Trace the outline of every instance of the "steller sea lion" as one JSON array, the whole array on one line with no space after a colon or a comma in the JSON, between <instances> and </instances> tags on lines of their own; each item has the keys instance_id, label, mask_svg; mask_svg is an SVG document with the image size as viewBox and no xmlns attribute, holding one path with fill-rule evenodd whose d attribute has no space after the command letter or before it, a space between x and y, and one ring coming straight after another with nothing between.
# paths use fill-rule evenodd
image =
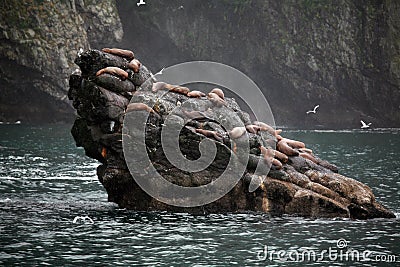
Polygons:
<instances>
[{"instance_id":1,"label":"steller sea lion","mask_svg":"<svg viewBox=\"0 0 400 267\"><path fill-rule=\"evenodd\" d=\"M98 76L104 73L108 73L119 77L123 80L127 79L128 77L128 73L122 69L117 67L106 67L96 72L96 76Z\"/></svg>"},{"instance_id":2,"label":"steller sea lion","mask_svg":"<svg viewBox=\"0 0 400 267\"><path fill-rule=\"evenodd\" d=\"M281 162L275 158L274 157L275 154L273 149L268 149L263 146L260 146L260 150L262 155L263 155L265 163L267 163L269 166L272 162L272 165L276 166L279 169L281 169L283 166Z\"/></svg>"},{"instance_id":3,"label":"steller sea lion","mask_svg":"<svg viewBox=\"0 0 400 267\"><path fill-rule=\"evenodd\" d=\"M285 163L288 162L288 156L283 153L278 151L271 148L267 148L268 152L267 153L273 156L281 161ZM262 145L260 148L261 151L261 147L265 149Z\"/></svg>"},{"instance_id":4,"label":"steller sea lion","mask_svg":"<svg viewBox=\"0 0 400 267\"><path fill-rule=\"evenodd\" d=\"M188 93L187 92L187 96L193 98L197 98L206 96L206 94L200 91L192 91Z\"/></svg>"},{"instance_id":5,"label":"steller sea lion","mask_svg":"<svg viewBox=\"0 0 400 267\"><path fill-rule=\"evenodd\" d=\"M298 156L299 154L299 152L295 150L287 144L284 140L280 140L277 144L277 150L287 155L288 156Z\"/></svg>"},{"instance_id":6,"label":"steller sea lion","mask_svg":"<svg viewBox=\"0 0 400 267\"><path fill-rule=\"evenodd\" d=\"M202 129L196 129L196 132L201 134L207 137L210 137L216 139L218 141L222 142L223 138L221 134L219 132L215 131L206 130Z\"/></svg>"},{"instance_id":7,"label":"steller sea lion","mask_svg":"<svg viewBox=\"0 0 400 267\"><path fill-rule=\"evenodd\" d=\"M152 84L152 92L156 92L160 90L167 89L168 89L168 85L169 87L170 85L164 82L156 82Z\"/></svg>"},{"instance_id":8,"label":"steller sea lion","mask_svg":"<svg viewBox=\"0 0 400 267\"><path fill-rule=\"evenodd\" d=\"M218 95L220 98L224 100L224 93L221 89L217 88L215 88L211 90L210 93L214 93Z\"/></svg>"},{"instance_id":9,"label":"steller sea lion","mask_svg":"<svg viewBox=\"0 0 400 267\"><path fill-rule=\"evenodd\" d=\"M247 131L251 133L256 134L261 130L261 127L260 126L252 125L246 125L245 127Z\"/></svg>"},{"instance_id":10,"label":"steller sea lion","mask_svg":"<svg viewBox=\"0 0 400 267\"><path fill-rule=\"evenodd\" d=\"M171 92L173 92L181 94L186 95L190 92L190 89L186 87L178 86L176 86L168 90Z\"/></svg>"},{"instance_id":11,"label":"steller sea lion","mask_svg":"<svg viewBox=\"0 0 400 267\"><path fill-rule=\"evenodd\" d=\"M285 142L290 146L294 148L305 148L305 144L302 142L286 138L283 138L279 140L282 141L280 140L284 141Z\"/></svg>"},{"instance_id":12,"label":"steller sea lion","mask_svg":"<svg viewBox=\"0 0 400 267\"><path fill-rule=\"evenodd\" d=\"M238 139L239 138L244 134L246 133L246 128L244 127L236 127L234 128L228 133L230 137L230 138L234 139Z\"/></svg>"},{"instance_id":13,"label":"steller sea lion","mask_svg":"<svg viewBox=\"0 0 400 267\"><path fill-rule=\"evenodd\" d=\"M308 153L303 152L299 153L299 155L300 156L306 159L310 160L315 163L318 164L319 164L319 161L310 154Z\"/></svg>"},{"instance_id":14,"label":"steller sea lion","mask_svg":"<svg viewBox=\"0 0 400 267\"><path fill-rule=\"evenodd\" d=\"M139 60L135 59L131 60L128 64L128 68L132 69L135 73L138 73L141 66L141 62Z\"/></svg>"},{"instance_id":15,"label":"steller sea lion","mask_svg":"<svg viewBox=\"0 0 400 267\"><path fill-rule=\"evenodd\" d=\"M260 131L266 131L272 135L275 136L279 135L282 131L283 130L276 130L271 126L263 122L255 121L254 120L254 125L256 125L260 127Z\"/></svg>"},{"instance_id":16,"label":"steller sea lion","mask_svg":"<svg viewBox=\"0 0 400 267\"><path fill-rule=\"evenodd\" d=\"M102 51L107 53L119 56L127 59L130 60L134 59L134 53L132 51L128 50L121 49L117 48L103 48Z\"/></svg>"},{"instance_id":17,"label":"steller sea lion","mask_svg":"<svg viewBox=\"0 0 400 267\"><path fill-rule=\"evenodd\" d=\"M143 103L129 103L125 111L125 113L131 112L133 111L142 110L146 111L150 113L156 114L158 115L154 110L147 105Z\"/></svg>"},{"instance_id":18,"label":"steller sea lion","mask_svg":"<svg viewBox=\"0 0 400 267\"><path fill-rule=\"evenodd\" d=\"M299 152L309 153L311 154L314 152L310 149L306 148L301 148L300 147Z\"/></svg>"},{"instance_id":19,"label":"steller sea lion","mask_svg":"<svg viewBox=\"0 0 400 267\"><path fill-rule=\"evenodd\" d=\"M219 96L215 93L210 92L210 93L207 94L207 98L216 106L222 106L226 105L225 101Z\"/></svg>"}]
</instances>

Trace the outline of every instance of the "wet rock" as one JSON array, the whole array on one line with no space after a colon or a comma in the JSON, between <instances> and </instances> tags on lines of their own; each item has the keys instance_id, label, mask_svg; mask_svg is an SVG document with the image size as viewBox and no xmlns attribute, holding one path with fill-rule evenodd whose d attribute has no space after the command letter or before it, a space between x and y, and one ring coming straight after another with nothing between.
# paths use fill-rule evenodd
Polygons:
<instances>
[{"instance_id":1,"label":"wet rock","mask_svg":"<svg viewBox=\"0 0 400 267\"><path fill-rule=\"evenodd\" d=\"M105 78L114 81L105 84L103 80L95 75L99 69L109 66L116 66L129 71L126 59L96 50L88 50L75 60L81 68L82 75L71 75L70 80L69 96L79 115L72 129L72 133L77 145L84 147L87 155L98 160L102 163L97 170L98 178L107 191L110 201L117 203L121 207L137 210L163 210L196 213L252 211L270 212L276 214L293 214L311 217L340 217L360 219L380 217L391 218L395 215L376 201L371 189L362 183L339 174L336 166L319 158L305 149L299 154L299 149L295 147L284 148L281 152L290 151L289 157L284 160L268 153L278 148L276 137L266 132L247 132L234 140L229 134L233 128L251 124L249 115L241 109L233 98L225 98L227 105L217 106L205 97L189 98L185 95L163 90L155 92L151 91L153 80L152 75L143 64L137 73L130 72L130 76L125 82L109 75ZM171 206L151 197L139 186L134 178L140 177L154 188L160 187L155 176L160 175L172 184L188 187L197 187L216 182L221 174L225 173L230 177L236 177L239 167L244 167L240 179L227 194L215 201L199 207L184 207L185 198L177 199L183 206ZM176 131L177 139L173 142L162 142L163 131ZM194 171L186 168L190 165L190 161L196 161L196 165L207 164L205 168ZM170 161L182 154L185 159L183 166L176 166ZM215 153L215 157L209 162L201 156ZM248 191L252 184L258 185L253 192ZM130 172L128 166L142 166ZM129 144L130 149L124 150L123 142ZM122 127L136 123L136 127ZM126 111L129 102L134 103L130 105L129 112ZM289 146L297 142L286 142ZM147 86L140 87L145 81ZM146 153L139 153L144 149Z\"/></svg>"}]
</instances>

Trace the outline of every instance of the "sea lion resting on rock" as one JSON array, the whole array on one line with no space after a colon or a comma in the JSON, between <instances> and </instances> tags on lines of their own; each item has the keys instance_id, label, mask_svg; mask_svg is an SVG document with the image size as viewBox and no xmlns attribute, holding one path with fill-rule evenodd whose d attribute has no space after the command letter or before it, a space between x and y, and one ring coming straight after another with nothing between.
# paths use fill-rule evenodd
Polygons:
<instances>
[{"instance_id":1,"label":"sea lion resting on rock","mask_svg":"<svg viewBox=\"0 0 400 267\"><path fill-rule=\"evenodd\" d=\"M187 96L193 98L197 98L206 96L206 94L200 91L196 91L195 89L195 91L191 91L187 93Z\"/></svg>"},{"instance_id":2,"label":"sea lion resting on rock","mask_svg":"<svg viewBox=\"0 0 400 267\"><path fill-rule=\"evenodd\" d=\"M309 153L301 152L300 151L299 156L300 156L306 159L310 160L315 163L318 164L319 164L319 161L314 157L310 154Z\"/></svg>"},{"instance_id":3,"label":"sea lion resting on rock","mask_svg":"<svg viewBox=\"0 0 400 267\"><path fill-rule=\"evenodd\" d=\"M277 150L289 156L298 156L299 154L299 152L294 149L287 144L284 140L280 140L277 144Z\"/></svg>"},{"instance_id":4,"label":"sea lion resting on rock","mask_svg":"<svg viewBox=\"0 0 400 267\"><path fill-rule=\"evenodd\" d=\"M254 125L246 125L245 127L247 131L251 133L256 134L261 130L261 127Z\"/></svg>"},{"instance_id":5,"label":"sea lion resting on rock","mask_svg":"<svg viewBox=\"0 0 400 267\"><path fill-rule=\"evenodd\" d=\"M235 139L237 139L244 135L246 132L246 128L244 127L234 127L229 133L230 138Z\"/></svg>"},{"instance_id":6,"label":"sea lion resting on rock","mask_svg":"<svg viewBox=\"0 0 400 267\"><path fill-rule=\"evenodd\" d=\"M141 62L139 60L135 59L131 60L128 64L128 68L132 69L135 73L138 73L141 65Z\"/></svg>"},{"instance_id":7,"label":"sea lion resting on rock","mask_svg":"<svg viewBox=\"0 0 400 267\"><path fill-rule=\"evenodd\" d=\"M283 167L282 163L278 160L274 158L275 154L273 149L268 149L262 146L260 146L260 149L261 153L264 157L264 161L268 164L270 165L271 163L279 169L280 169Z\"/></svg>"},{"instance_id":8,"label":"sea lion resting on rock","mask_svg":"<svg viewBox=\"0 0 400 267\"><path fill-rule=\"evenodd\" d=\"M168 90L171 92L173 92L181 94L186 95L189 93L190 93L190 89L186 87L178 86L176 86L171 89Z\"/></svg>"},{"instance_id":9,"label":"sea lion resting on rock","mask_svg":"<svg viewBox=\"0 0 400 267\"><path fill-rule=\"evenodd\" d=\"M128 77L128 73L122 69L117 67L106 67L96 72L96 76L98 76L104 73L108 73L119 77L123 80L127 79Z\"/></svg>"},{"instance_id":10,"label":"sea lion resting on rock","mask_svg":"<svg viewBox=\"0 0 400 267\"><path fill-rule=\"evenodd\" d=\"M286 138L281 137L283 136L277 135L278 142L279 141L283 141L289 145L293 148L305 149L303 148L305 148L305 144L302 142Z\"/></svg>"},{"instance_id":11,"label":"sea lion resting on rock","mask_svg":"<svg viewBox=\"0 0 400 267\"><path fill-rule=\"evenodd\" d=\"M211 90L210 93L214 93L218 95L220 98L224 100L224 93L221 89L217 88L215 88Z\"/></svg>"},{"instance_id":12,"label":"sea lion resting on rock","mask_svg":"<svg viewBox=\"0 0 400 267\"><path fill-rule=\"evenodd\" d=\"M267 124L263 122L255 121L252 123L257 126L259 126L261 131L266 131L272 135L275 136L279 135L282 131L283 130L275 130L274 128Z\"/></svg>"},{"instance_id":13,"label":"sea lion resting on rock","mask_svg":"<svg viewBox=\"0 0 400 267\"><path fill-rule=\"evenodd\" d=\"M215 93L210 92L209 94L208 92L207 98L216 106L220 107L226 105L225 101L219 96Z\"/></svg>"},{"instance_id":14,"label":"sea lion resting on rock","mask_svg":"<svg viewBox=\"0 0 400 267\"><path fill-rule=\"evenodd\" d=\"M132 51L128 50L121 49L117 48L103 48L102 51L107 53L119 56L127 59L130 60L134 59L134 53Z\"/></svg>"},{"instance_id":15,"label":"sea lion resting on rock","mask_svg":"<svg viewBox=\"0 0 400 267\"><path fill-rule=\"evenodd\" d=\"M131 112L134 111L142 110L146 111L150 113L156 114L158 115L152 108L147 105L143 103L129 103L125 111L125 113Z\"/></svg>"},{"instance_id":16,"label":"sea lion resting on rock","mask_svg":"<svg viewBox=\"0 0 400 267\"><path fill-rule=\"evenodd\" d=\"M190 90L189 88L175 85L173 85L163 82L154 82L152 86L152 91L155 92L159 91L160 90L170 90L168 91L173 92L186 95L190 92Z\"/></svg>"}]
</instances>

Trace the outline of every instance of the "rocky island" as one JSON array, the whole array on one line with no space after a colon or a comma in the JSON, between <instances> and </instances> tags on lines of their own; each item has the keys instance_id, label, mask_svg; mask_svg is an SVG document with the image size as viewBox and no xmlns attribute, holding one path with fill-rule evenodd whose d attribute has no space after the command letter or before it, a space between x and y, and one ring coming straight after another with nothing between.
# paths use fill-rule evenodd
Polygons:
<instances>
[{"instance_id":1,"label":"rocky island","mask_svg":"<svg viewBox=\"0 0 400 267\"><path fill-rule=\"evenodd\" d=\"M302 142L285 138L283 133L262 122L252 122L249 115L240 108L235 99L226 97L222 90L216 89L210 92L193 91L182 85L172 85L163 81L157 81L152 73L136 59L131 51L118 49L108 49L98 50L92 49L79 54L75 62L81 69L70 76L68 97L73 103L78 115L71 131L77 145L85 149L86 155L101 162L97 170L98 178L107 191L109 201L117 203L121 207L134 210L161 210L197 213L255 211L276 214L291 214L312 217L340 217L358 219L381 218L394 218L394 214L375 200L372 190L366 185L358 181L339 174L336 166L319 158ZM167 180L174 184L186 187L196 187L211 183L225 171L229 160L233 157L236 165L243 165L245 170L240 179L227 194L217 200L205 205L194 207L185 207L168 205L148 195L136 182L131 173L126 155L123 148L123 141L125 137L135 146L137 132L124 130L125 123L143 117L147 118L144 128L144 138L149 162L137 162L152 167ZM175 167L167 158L161 140L161 132L166 126L165 120L168 116L176 126L183 128L179 134L179 150L189 160L196 160L201 156L200 143L205 140L215 145L217 151L214 160L207 168L191 173ZM150 183L153 175L146 167L133 175L141 176L146 173ZM248 141L249 149L244 158L241 152L243 139ZM225 119L226 123L223 128L218 122ZM257 183L254 192L248 188ZM185 107L179 108L183 102Z\"/></svg>"}]
</instances>

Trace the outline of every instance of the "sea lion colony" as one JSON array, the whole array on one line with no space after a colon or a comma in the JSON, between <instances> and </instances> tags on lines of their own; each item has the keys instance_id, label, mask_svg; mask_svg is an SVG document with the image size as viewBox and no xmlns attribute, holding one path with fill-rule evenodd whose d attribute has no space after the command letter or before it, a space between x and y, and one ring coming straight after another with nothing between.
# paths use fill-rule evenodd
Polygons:
<instances>
[{"instance_id":1,"label":"sea lion colony","mask_svg":"<svg viewBox=\"0 0 400 267\"><path fill-rule=\"evenodd\" d=\"M264 160L259 163L263 162L277 169L281 169L290 156L300 156L317 164L321 163L322 161L316 157L310 149L305 148L305 144L299 141L292 140L281 136L282 130L276 130L271 126L263 122L256 121L252 123L245 121L243 126L238 126L227 129L219 128L215 130L209 127L210 122L219 123L212 118L212 112L211 108L205 111L187 110L183 108L179 114L190 127L195 127L192 132L228 145L230 144L234 153L241 153L235 141L240 139L246 134L268 136L266 142L257 144L256 154ZM97 53L105 53L119 59L111 58L100 64L101 68L97 70L93 68L88 71L83 70L83 76L93 76L93 71L95 74L95 82L106 89L113 91L130 100L132 96L139 92L137 89L144 81L138 83L135 79L135 74L140 72L142 65L139 60L135 58L133 51L116 48L103 48L101 52L97 50ZM156 94L161 91L165 91L182 95L188 98L194 98L203 99L210 102L214 109L228 106L225 100L225 95L222 89L216 88L207 93L196 90L191 90L187 87L169 84L162 81L156 81L151 73L148 78L151 79L151 87L141 88L144 90L148 90ZM125 106L124 114L136 111L145 111L158 118L162 118L163 114L157 114L158 106L151 107L143 103L131 103ZM331 170L336 171L336 167L325 162L324 166L329 166ZM122 128L123 118L119 118L120 129ZM101 155L107 155L102 148ZM101 55L98 56L104 61Z\"/></svg>"},{"instance_id":2,"label":"sea lion colony","mask_svg":"<svg viewBox=\"0 0 400 267\"><path fill-rule=\"evenodd\" d=\"M308 216L365 218L384 217L391 218L395 215L375 201L371 188L355 180L338 174L336 166L318 158L304 143L284 137L281 131L264 122L250 120L249 114L243 112L233 98L225 97L223 90L216 88L208 92L155 80L155 76L128 50L110 48L102 51L93 49L79 54L75 61L81 70L70 75L68 96L78 114L71 132L78 146L84 147L86 155L101 162L97 169L99 180L107 190L109 201L115 202L121 207L138 210L163 210L193 212L231 212L249 210L303 215ZM128 171L126 159L123 152L122 139L127 138L135 139L142 134L142 129L135 129L123 134L123 124L138 117L145 118L146 147L150 161L144 163L154 167L170 182L184 186L197 186L207 184L217 178L223 172L231 156L245 167L245 172L234 188L224 197L214 202L201 207L191 208L179 208L163 204L145 194L132 178L133 174ZM188 174L166 161L161 141L161 131L170 125L180 130L179 139L179 148L184 156L191 160L196 160L200 155L200 142L206 140L214 143L217 149L216 158L206 170ZM260 180L259 189L253 192L248 191L252 182ZM152 175L149 168L143 168L136 175Z\"/></svg>"}]
</instances>

